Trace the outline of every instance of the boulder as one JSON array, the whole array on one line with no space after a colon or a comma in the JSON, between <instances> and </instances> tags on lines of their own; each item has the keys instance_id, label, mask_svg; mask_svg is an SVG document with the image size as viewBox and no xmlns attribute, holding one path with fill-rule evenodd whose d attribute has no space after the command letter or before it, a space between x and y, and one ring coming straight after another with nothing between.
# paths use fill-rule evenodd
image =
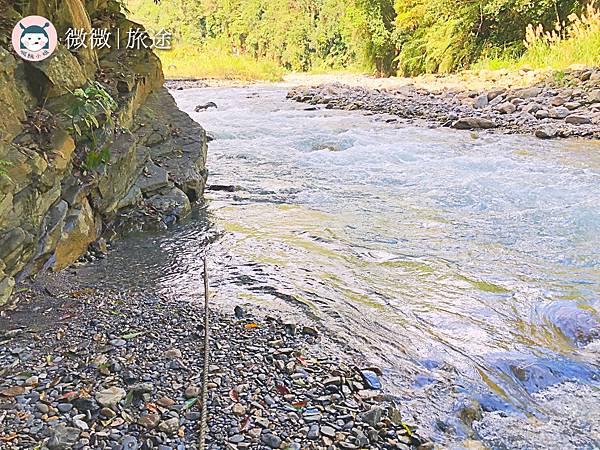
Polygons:
<instances>
[{"instance_id":1,"label":"boulder","mask_svg":"<svg viewBox=\"0 0 600 450\"><path fill-rule=\"evenodd\" d=\"M591 124L593 122L592 121L591 117L581 114L579 114L575 113L577 114L572 114L568 116L565 118L565 122L570 124L577 125Z\"/></svg>"},{"instance_id":2,"label":"boulder","mask_svg":"<svg viewBox=\"0 0 600 450\"><path fill-rule=\"evenodd\" d=\"M165 187L169 184L169 174L165 169L157 165L151 160L146 166L136 182L135 186L139 188L142 194L148 194L159 190Z\"/></svg>"},{"instance_id":3,"label":"boulder","mask_svg":"<svg viewBox=\"0 0 600 450\"><path fill-rule=\"evenodd\" d=\"M589 103L600 103L600 89L596 89L592 91L589 94L587 99Z\"/></svg>"},{"instance_id":4,"label":"boulder","mask_svg":"<svg viewBox=\"0 0 600 450\"><path fill-rule=\"evenodd\" d=\"M81 256L87 251L88 246L98 238L99 232L92 209L85 198L82 203L77 207L70 211L66 219L62 234L56 248L55 255L54 270L60 270L64 268Z\"/></svg>"},{"instance_id":5,"label":"boulder","mask_svg":"<svg viewBox=\"0 0 600 450\"><path fill-rule=\"evenodd\" d=\"M531 98L536 97L542 93L542 89L537 87L528 87L530 88L525 88L514 91L512 96L515 98L527 99Z\"/></svg>"},{"instance_id":6,"label":"boulder","mask_svg":"<svg viewBox=\"0 0 600 450\"><path fill-rule=\"evenodd\" d=\"M563 106L558 106L560 107L552 108L547 112L549 113L549 117L555 119L564 119L570 114L571 114L570 110Z\"/></svg>"},{"instance_id":7,"label":"boulder","mask_svg":"<svg viewBox=\"0 0 600 450\"><path fill-rule=\"evenodd\" d=\"M8 276L1 271L0 272L0 306L6 303L9 299L15 286L15 282L13 278Z\"/></svg>"},{"instance_id":8,"label":"boulder","mask_svg":"<svg viewBox=\"0 0 600 450\"><path fill-rule=\"evenodd\" d=\"M496 127L496 124L491 120L479 117L468 117L464 118L460 118L452 123L452 127L458 129L487 129Z\"/></svg>"},{"instance_id":9,"label":"boulder","mask_svg":"<svg viewBox=\"0 0 600 450\"><path fill-rule=\"evenodd\" d=\"M504 102L497 106L495 109L502 114L511 114L515 112L517 108L513 103L509 102Z\"/></svg>"},{"instance_id":10,"label":"boulder","mask_svg":"<svg viewBox=\"0 0 600 450\"><path fill-rule=\"evenodd\" d=\"M63 95L85 84L87 80L87 76L76 57L72 54L63 46L59 44L54 52L49 58L32 64L36 70L32 73L33 83L41 87L40 97L55 97Z\"/></svg>"},{"instance_id":11,"label":"boulder","mask_svg":"<svg viewBox=\"0 0 600 450\"><path fill-rule=\"evenodd\" d=\"M475 98L475 100L474 107L478 109L483 109L488 106L489 102L487 93L483 93Z\"/></svg>"},{"instance_id":12,"label":"boulder","mask_svg":"<svg viewBox=\"0 0 600 450\"><path fill-rule=\"evenodd\" d=\"M544 127L537 129L535 132L535 136L541 139L550 139L554 138L558 136L558 132L555 128L551 127Z\"/></svg>"},{"instance_id":13,"label":"boulder","mask_svg":"<svg viewBox=\"0 0 600 450\"><path fill-rule=\"evenodd\" d=\"M38 0L30 0L29 5L29 15L40 15L49 18L56 27L60 42L64 39L69 28L85 30L89 35L92 29L91 22L84 0L57 0L53 2ZM90 45L86 45L88 46L72 51L80 63L86 78L93 78L98 66L98 61L95 49L92 49Z\"/></svg>"},{"instance_id":14,"label":"boulder","mask_svg":"<svg viewBox=\"0 0 600 450\"><path fill-rule=\"evenodd\" d=\"M180 218L185 217L191 210L191 205L189 199L185 193L176 187L174 187L164 193L160 193L153 196L146 200L146 204L157 210L165 216L173 216Z\"/></svg>"}]
</instances>

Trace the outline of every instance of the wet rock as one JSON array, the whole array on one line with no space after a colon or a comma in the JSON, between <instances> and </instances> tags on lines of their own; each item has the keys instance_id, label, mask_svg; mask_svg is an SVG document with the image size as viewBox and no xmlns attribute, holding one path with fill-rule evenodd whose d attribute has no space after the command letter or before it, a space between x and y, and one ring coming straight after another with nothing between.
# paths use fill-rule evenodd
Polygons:
<instances>
[{"instance_id":1,"label":"wet rock","mask_svg":"<svg viewBox=\"0 0 600 450\"><path fill-rule=\"evenodd\" d=\"M535 132L535 136L541 139L552 139L558 136L558 132L556 129L552 127L547 126L537 129Z\"/></svg>"},{"instance_id":2,"label":"wet rock","mask_svg":"<svg viewBox=\"0 0 600 450\"><path fill-rule=\"evenodd\" d=\"M237 305L234 309L234 314L236 318L236 319L240 320L241 319L245 316L245 312L243 308L241 306Z\"/></svg>"}]
</instances>

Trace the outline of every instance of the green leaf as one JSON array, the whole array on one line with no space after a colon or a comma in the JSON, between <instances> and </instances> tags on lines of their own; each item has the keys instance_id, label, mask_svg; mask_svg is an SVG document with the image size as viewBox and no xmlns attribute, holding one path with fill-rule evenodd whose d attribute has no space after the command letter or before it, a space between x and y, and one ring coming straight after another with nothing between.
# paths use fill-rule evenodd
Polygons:
<instances>
[{"instance_id":1,"label":"green leaf","mask_svg":"<svg viewBox=\"0 0 600 450\"><path fill-rule=\"evenodd\" d=\"M134 394L133 390L130 390L127 394L124 401L125 406L129 406L131 404L133 400Z\"/></svg>"},{"instance_id":2,"label":"green leaf","mask_svg":"<svg viewBox=\"0 0 600 450\"><path fill-rule=\"evenodd\" d=\"M147 333L144 331L139 331L141 332L137 332L126 334L121 336L121 339L129 340L143 335Z\"/></svg>"},{"instance_id":3,"label":"green leaf","mask_svg":"<svg viewBox=\"0 0 600 450\"><path fill-rule=\"evenodd\" d=\"M189 409L195 405L199 399L196 397L190 399L185 402L182 408L184 411Z\"/></svg>"}]
</instances>

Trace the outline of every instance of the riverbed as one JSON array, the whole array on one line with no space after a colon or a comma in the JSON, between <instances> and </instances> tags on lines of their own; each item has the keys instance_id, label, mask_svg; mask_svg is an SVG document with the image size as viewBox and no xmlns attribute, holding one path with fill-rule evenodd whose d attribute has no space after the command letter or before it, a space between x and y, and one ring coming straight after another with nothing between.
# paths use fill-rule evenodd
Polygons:
<instances>
[{"instance_id":1,"label":"riverbed","mask_svg":"<svg viewBox=\"0 0 600 450\"><path fill-rule=\"evenodd\" d=\"M241 304L259 307L302 321L310 321L328 332L337 350L352 353L383 369L386 389L401 399L402 406L437 443L458 448L474 438L493 448L597 448L600 444L600 144L596 141L542 141L532 138L419 127L389 121L390 116L312 107L287 100L285 85L173 90L177 103L216 138L209 146L209 184L227 189L207 191L207 201L192 218L161 234L124 239L107 261L111 278L141 287L150 282L164 295L196 302L202 293L200 251L208 241L213 303L226 309ZM194 106L214 101L219 107L196 113ZM124 263L131 269L125 276L116 274Z\"/></svg>"}]
</instances>

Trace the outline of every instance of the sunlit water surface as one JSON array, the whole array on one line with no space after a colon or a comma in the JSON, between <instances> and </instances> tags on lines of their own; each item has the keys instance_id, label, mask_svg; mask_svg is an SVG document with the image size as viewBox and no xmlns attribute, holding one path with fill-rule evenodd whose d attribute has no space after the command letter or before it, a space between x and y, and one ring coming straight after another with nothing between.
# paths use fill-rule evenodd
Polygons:
<instances>
[{"instance_id":1,"label":"sunlit water surface","mask_svg":"<svg viewBox=\"0 0 600 450\"><path fill-rule=\"evenodd\" d=\"M285 89L274 87L193 89L173 92L180 107L216 136L209 146L209 184L236 185L236 192L207 192L208 209L162 235L126 238L107 262L109 276L119 281L118 268L126 263L128 284L146 286L151 280L161 293L194 300L201 293L199 247L207 235L219 236L210 251L211 283L220 304L255 303L315 321L384 370L387 388L402 399L403 411L414 414L427 432L441 444L457 449L476 438L493 448L600 448L600 144L582 141L543 141L527 137L488 135L387 123L384 116L332 110L305 111L306 106L285 100ZM473 398L481 404L484 416L470 429L466 406ZM194 106L213 100L219 108L194 114Z\"/></svg>"}]
</instances>

